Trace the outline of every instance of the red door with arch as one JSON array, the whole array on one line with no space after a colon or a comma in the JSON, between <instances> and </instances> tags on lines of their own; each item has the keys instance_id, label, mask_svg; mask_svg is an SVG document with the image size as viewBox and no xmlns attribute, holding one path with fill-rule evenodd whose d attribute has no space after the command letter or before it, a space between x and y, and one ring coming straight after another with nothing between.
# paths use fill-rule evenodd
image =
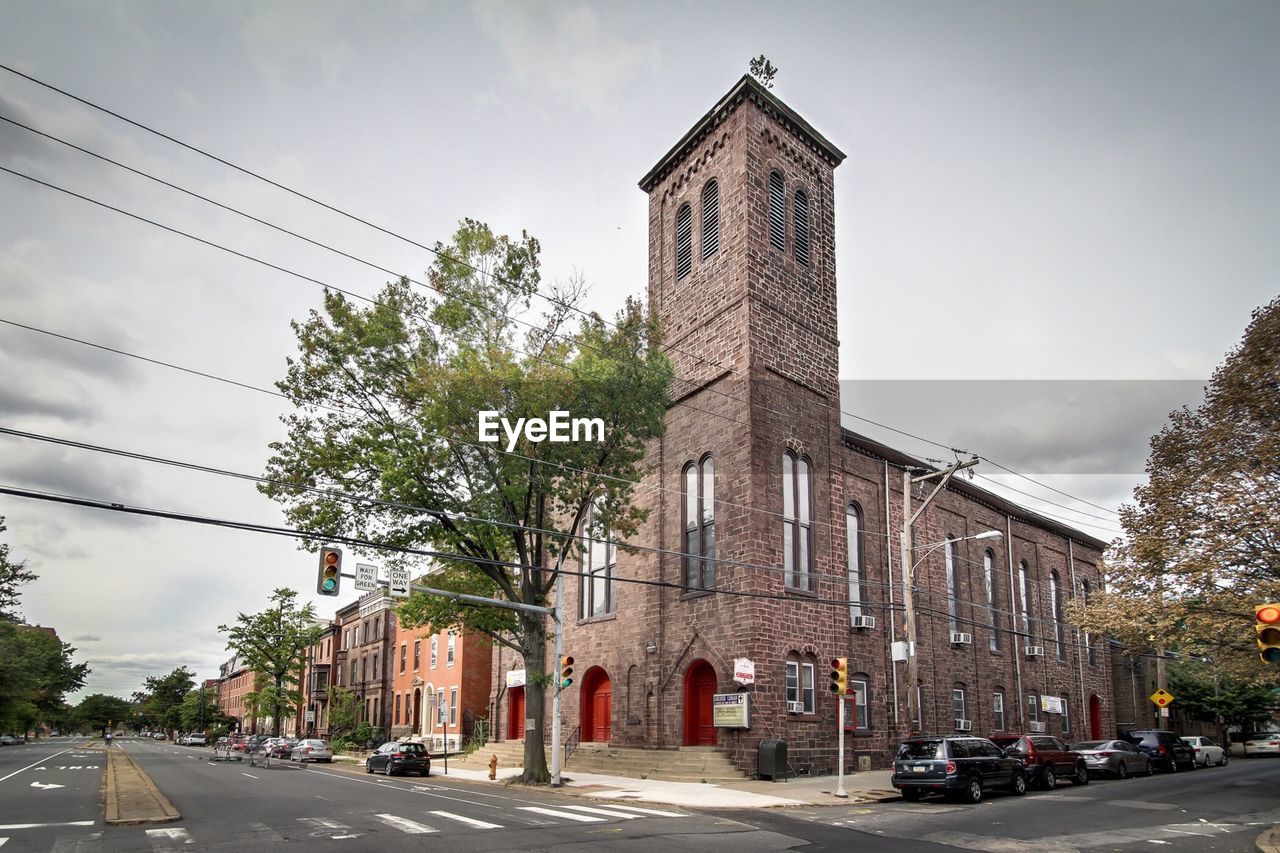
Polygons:
<instances>
[{"instance_id":1,"label":"red door with arch","mask_svg":"<svg viewBox=\"0 0 1280 853\"><path fill-rule=\"evenodd\" d=\"M685 688L684 743L689 746L716 745L716 730L713 724L713 699L717 686L717 678L714 668L706 660L696 660L690 666L685 675Z\"/></svg>"},{"instance_id":2,"label":"red door with arch","mask_svg":"<svg viewBox=\"0 0 1280 853\"><path fill-rule=\"evenodd\" d=\"M523 735L525 712L525 688L520 686L510 688L509 697L509 713L508 740L523 740Z\"/></svg>"},{"instance_id":3,"label":"red door with arch","mask_svg":"<svg viewBox=\"0 0 1280 853\"><path fill-rule=\"evenodd\" d=\"M581 697L581 742L608 742L611 737L611 682L605 670L599 667L593 667L584 675Z\"/></svg>"},{"instance_id":4,"label":"red door with arch","mask_svg":"<svg viewBox=\"0 0 1280 853\"><path fill-rule=\"evenodd\" d=\"M1089 715L1090 735L1091 739L1098 740L1102 738L1102 713L1101 702L1098 695L1094 694L1090 696L1089 705Z\"/></svg>"}]
</instances>

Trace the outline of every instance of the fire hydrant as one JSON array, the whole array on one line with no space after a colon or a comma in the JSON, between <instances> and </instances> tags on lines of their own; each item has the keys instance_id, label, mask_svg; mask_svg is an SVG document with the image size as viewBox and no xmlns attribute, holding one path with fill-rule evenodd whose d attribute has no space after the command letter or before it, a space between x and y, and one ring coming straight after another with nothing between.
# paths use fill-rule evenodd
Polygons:
<instances>
[{"instance_id":1,"label":"fire hydrant","mask_svg":"<svg viewBox=\"0 0 1280 853\"><path fill-rule=\"evenodd\" d=\"M489 763L489 780L496 780L496 773L498 762L497 755L493 754Z\"/></svg>"}]
</instances>

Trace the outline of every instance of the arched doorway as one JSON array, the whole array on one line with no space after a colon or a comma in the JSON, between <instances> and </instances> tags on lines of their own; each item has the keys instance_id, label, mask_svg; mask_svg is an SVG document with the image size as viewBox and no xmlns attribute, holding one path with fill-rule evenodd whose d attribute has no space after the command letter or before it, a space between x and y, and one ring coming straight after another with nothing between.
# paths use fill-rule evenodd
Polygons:
<instances>
[{"instance_id":1,"label":"arched doorway","mask_svg":"<svg viewBox=\"0 0 1280 853\"><path fill-rule=\"evenodd\" d=\"M1090 736L1094 741L1103 738L1102 729L1102 711L1101 702L1099 698L1096 694L1092 694L1089 701L1089 716Z\"/></svg>"},{"instance_id":2,"label":"arched doorway","mask_svg":"<svg viewBox=\"0 0 1280 853\"><path fill-rule=\"evenodd\" d=\"M592 667L584 676L581 694L581 742L608 742L611 737L611 682L605 670L599 667Z\"/></svg>"},{"instance_id":3,"label":"arched doorway","mask_svg":"<svg viewBox=\"0 0 1280 853\"><path fill-rule=\"evenodd\" d=\"M695 660L686 671L684 698L685 703L684 726L684 744L689 746L716 745L716 730L713 724L712 708L714 695L717 687L717 677L714 669L706 660Z\"/></svg>"},{"instance_id":4,"label":"arched doorway","mask_svg":"<svg viewBox=\"0 0 1280 853\"><path fill-rule=\"evenodd\" d=\"M525 714L525 686L516 686L509 689L508 700L508 740L522 740Z\"/></svg>"},{"instance_id":5,"label":"arched doorway","mask_svg":"<svg viewBox=\"0 0 1280 853\"><path fill-rule=\"evenodd\" d=\"M421 732L421 688L415 688L412 701L412 733L416 735Z\"/></svg>"}]
</instances>

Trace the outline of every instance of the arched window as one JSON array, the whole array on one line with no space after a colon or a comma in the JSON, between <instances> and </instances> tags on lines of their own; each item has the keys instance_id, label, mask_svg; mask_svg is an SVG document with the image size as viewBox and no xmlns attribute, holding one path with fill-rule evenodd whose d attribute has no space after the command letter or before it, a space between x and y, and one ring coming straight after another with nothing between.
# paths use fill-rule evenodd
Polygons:
<instances>
[{"instance_id":1,"label":"arched window","mask_svg":"<svg viewBox=\"0 0 1280 853\"><path fill-rule=\"evenodd\" d=\"M774 249L781 252L785 250L785 186L783 178L779 172L775 171L770 173L769 180L769 228L770 242Z\"/></svg>"},{"instance_id":2,"label":"arched window","mask_svg":"<svg viewBox=\"0 0 1280 853\"><path fill-rule=\"evenodd\" d=\"M692 210L690 204L685 204L678 209L676 217L676 276L677 280L683 279L692 269Z\"/></svg>"},{"instance_id":3,"label":"arched window","mask_svg":"<svg viewBox=\"0 0 1280 853\"><path fill-rule=\"evenodd\" d=\"M1051 617L1053 625L1053 634L1057 659L1064 660L1064 648L1062 640L1062 614L1061 591L1059 575L1056 571L1051 571L1050 578Z\"/></svg>"},{"instance_id":4,"label":"arched window","mask_svg":"<svg viewBox=\"0 0 1280 853\"><path fill-rule=\"evenodd\" d=\"M958 682L953 685L953 690L952 694L954 725L957 730L961 730L962 722L969 722L969 718L967 714L966 687L964 683Z\"/></svg>"},{"instance_id":5,"label":"arched window","mask_svg":"<svg viewBox=\"0 0 1280 853\"><path fill-rule=\"evenodd\" d=\"M957 591L955 541L953 537L948 536L944 544L945 574L947 600L948 630L955 633L958 629L957 612Z\"/></svg>"},{"instance_id":6,"label":"arched window","mask_svg":"<svg viewBox=\"0 0 1280 853\"><path fill-rule=\"evenodd\" d=\"M715 585L715 554L716 550L714 508L714 458L708 453L699 463L689 462L684 469L684 582L687 590L713 589Z\"/></svg>"},{"instance_id":7,"label":"arched window","mask_svg":"<svg viewBox=\"0 0 1280 853\"><path fill-rule=\"evenodd\" d=\"M1022 631L1024 635L1024 645L1034 645L1034 635L1036 627L1032 609L1033 600L1031 592L1031 582L1028 564L1024 560L1019 562L1019 571L1018 576Z\"/></svg>"},{"instance_id":8,"label":"arched window","mask_svg":"<svg viewBox=\"0 0 1280 853\"><path fill-rule=\"evenodd\" d=\"M856 503L850 503L846 509L846 526L848 557L848 579L849 613L851 618L863 615L863 586L864 582L863 567L863 545L861 512Z\"/></svg>"},{"instance_id":9,"label":"arched window","mask_svg":"<svg viewBox=\"0 0 1280 853\"><path fill-rule=\"evenodd\" d=\"M869 690L870 678L867 673L859 672L849 676L848 685L856 693L851 699L852 713L846 715L846 725L859 730L866 730L870 728L869 711Z\"/></svg>"},{"instance_id":10,"label":"arched window","mask_svg":"<svg viewBox=\"0 0 1280 853\"><path fill-rule=\"evenodd\" d=\"M1096 663L1094 648L1091 642L1091 636L1089 632L1085 631L1083 637L1087 655L1087 661L1089 665L1095 665ZM1091 588L1088 579L1082 580L1082 595L1086 608L1089 603Z\"/></svg>"},{"instance_id":11,"label":"arched window","mask_svg":"<svg viewBox=\"0 0 1280 853\"><path fill-rule=\"evenodd\" d=\"M803 265L808 266L810 262L810 245L809 204L808 197L804 190L798 189L795 194L793 203L794 223L794 250L796 261Z\"/></svg>"},{"instance_id":12,"label":"arched window","mask_svg":"<svg viewBox=\"0 0 1280 853\"><path fill-rule=\"evenodd\" d=\"M1034 724L1039 722L1040 708L1040 697L1038 691L1032 691L1027 694L1027 700L1028 722Z\"/></svg>"},{"instance_id":13,"label":"arched window","mask_svg":"<svg viewBox=\"0 0 1280 853\"><path fill-rule=\"evenodd\" d=\"M1061 699L1062 703L1061 722L1062 735L1066 736L1070 734L1070 699L1069 694L1064 694Z\"/></svg>"},{"instance_id":14,"label":"arched window","mask_svg":"<svg viewBox=\"0 0 1280 853\"><path fill-rule=\"evenodd\" d=\"M718 184L714 179L707 183L702 195L702 259L706 260L717 252L719 244L720 230Z\"/></svg>"},{"instance_id":15,"label":"arched window","mask_svg":"<svg viewBox=\"0 0 1280 853\"><path fill-rule=\"evenodd\" d=\"M1004 731L1006 726L1004 698L1005 700L1005 695L1003 687L997 686L993 688L992 701L993 727L995 731Z\"/></svg>"},{"instance_id":16,"label":"arched window","mask_svg":"<svg viewBox=\"0 0 1280 853\"><path fill-rule=\"evenodd\" d=\"M785 662L785 672L784 687L788 713L812 714L816 712L815 663L809 658L801 658L797 653L791 653Z\"/></svg>"},{"instance_id":17,"label":"arched window","mask_svg":"<svg viewBox=\"0 0 1280 853\"><path fill-rule=\"evenodd\" d=\"M584 619L614 613L614 571L616 563L616 546L611 542L611 533L598 522L600 504L598 500L589 507L583 520L582 565L583 572L580 589L580 618Z\"/></svg>"},{"instance_id":18,"label":"arched window","mask_svg":"<svg viewBox=\"0 0 1280 853\"><path fill-rule=\"evenodd\" d=\"M999 651L1000 643L998 623L998 575L995 569L995 554L989 549L984 552L984 580L987 608L987 620L990 630L989 647L991 651Z\"/></svg>"},{"instance_id":19,"label":"arched window","mask_svg":"<svg viewBox=\"0 0 1280 853\"><path fill-rule=\"evenodd\" d=\"M808 460L788 450L782 454L783 480L783 545L785 586L789 588L812 590L812 556L810 468Z\"/></svg>"}]
</instances>

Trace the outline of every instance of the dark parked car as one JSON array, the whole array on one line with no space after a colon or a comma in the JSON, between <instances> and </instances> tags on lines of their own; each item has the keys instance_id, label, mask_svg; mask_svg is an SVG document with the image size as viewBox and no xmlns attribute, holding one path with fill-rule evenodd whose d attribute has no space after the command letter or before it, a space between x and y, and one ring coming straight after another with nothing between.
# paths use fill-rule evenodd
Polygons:
<instances>
[{"instance_id":1,"label":"dark parked car","mask_svg":"<svg viewBox=\"0 0 1280 853\"><path fill-rule=\"evenodd\" d=\"M298 743L295 738L272 738L268 744L269 755L274 758L289 758L294 747Z\"/></svg>"},{"instance_id":2,"label":"dark parked car","mask_svg":"<svg viewBox=\"0 0 1280 853\"><path fill-rule=\"evenodd\" d=\"M1083 755L1090 773L1107 773L1122 779L1138 774L1150 776L1154 773L1154 766L1151 758L1128 741L1120 740L1088 741L1075 744L1073 748Z\"/></svg>"},{"instance_id":3,"label":"dark parked car","mask_svg":"<svg viewBox=\"0 0 1280 853\"><path fill-rule=\"evenodd\" d=\"M369 774L380 771L390 776L400 773L414 772L427 777L430 773L430 756L423 744L418 743L393 741L383 744L366 759L366 769Z\"/></svg>"},{"instance_id":4,"label":"dark parked car","mask_svg":"<svg viewBox=\"0 0 1280 853\"><path fill-rule=\"evenodd\" d=\"M901 742L895 761L891 783L908 800L916 800L928 793L941 793L971 803L979 803L985 791L992 788L1004 788L1019 797L1027 791L1026 776L1021 762L1006 755L996 744L985 738L953 736L920 736Z\"/></svg>"},{"instance_id":5,"label":"dark parked car","mask_svg":"<svg viewBox=\"0 0 1280 853\"><path fill-rule=\"evenodd\" d=\"M1128 732L1125 737L1139 749L1151 757L1156 766L1174 772L1184 769L1193 770L1198 766L1194 749L1173 732L1165 730L1139 730Z\"/></svg>"},{"instance_id":6,"label":"dark parked car","mask_svg":"<svg viewBox=\"0 0 1280 853\"><path fill-rule=\"evenodd\" d=\"M993 742L1022 763L1029 785L1035 785L1050 791L1056 787L1058 778L1069 778L1076 785L1088 785L1089 773L1083 755L1072 750L1058 738L1046 735L998 735L990 738Z\"/></svg>"}]
</instances>

